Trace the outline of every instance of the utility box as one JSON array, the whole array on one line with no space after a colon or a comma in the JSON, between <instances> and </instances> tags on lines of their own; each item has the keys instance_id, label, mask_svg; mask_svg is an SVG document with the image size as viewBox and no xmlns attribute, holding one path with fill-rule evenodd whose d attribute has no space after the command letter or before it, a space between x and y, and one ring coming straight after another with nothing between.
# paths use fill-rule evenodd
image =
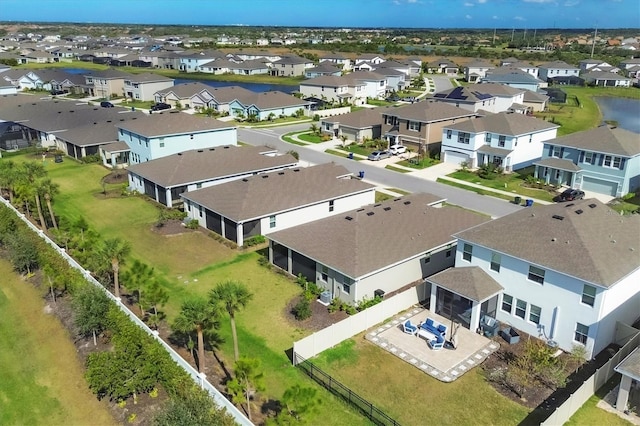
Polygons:
<instances>
[{"instance_id":1,"label":"utility box","mask_svg":"<svg viewBox=\"0 0 640 426\"><path fill-rule=\"evenodd\" d=\"M385 293L385 291L381 289L378 289L374 291L374 297L379 297L383 299L384 299Z\"/></svg>"},{"instance_id":2,"label":"utility box","mask_svg":"<svg viewBox=\"0 0 640 426\"><path fill-rule=\"evenodd\" d=\"M328 290L324 290L320 295L320 300L323 304L327 304L327 305L331 303L332 297L331 292Z\"/></svg>"}]
</instances>

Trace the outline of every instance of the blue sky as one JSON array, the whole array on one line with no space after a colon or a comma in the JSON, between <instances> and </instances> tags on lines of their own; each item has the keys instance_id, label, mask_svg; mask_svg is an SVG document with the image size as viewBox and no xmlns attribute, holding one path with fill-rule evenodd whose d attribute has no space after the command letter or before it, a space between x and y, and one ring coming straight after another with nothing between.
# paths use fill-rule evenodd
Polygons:
<instances>
[{"instance_id":1,"label":"blue sky","mask_svg":"<svg viewBox=\"0 0 640 426\"><path fill-rule=\"evenodd\" d=\"M640 1L636 0L0 0L0 21L58 21L161 24L298 26L367 27L467 28L636 28L640 27Z\"/></svg>"}]
</instances>

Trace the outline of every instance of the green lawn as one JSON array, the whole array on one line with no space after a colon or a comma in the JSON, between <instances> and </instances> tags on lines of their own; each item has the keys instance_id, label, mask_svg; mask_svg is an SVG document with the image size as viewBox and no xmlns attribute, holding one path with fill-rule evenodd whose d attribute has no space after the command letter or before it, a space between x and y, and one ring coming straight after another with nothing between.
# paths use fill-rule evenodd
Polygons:
<instances>
[{"instance_id":1,"label":"green lawn","mask_svg":"<svg viewBox=\"0 0 640 426\"><path fill-rule=\"evenodd\" d=\"M631 425L631 423L614 414L597 407L598 402L604 398L608 392L620 383L620 375L616 374L600 389L579 409L575 413L563 426L598 426L602 425L613 426L624 426Z\"/></svg>"},{"instance_id":2,"label":"green lawn","mask_svg":"<svg viewBox=\"0 0 640 426\"><path fill-rule=\"evenodd\" d=\"M611 203L611 207L615 210L624 214L630 214L634 212L640 213L640 193L636 194L638 195L630 194L622 200L618 199Z\"/></svg>"},{"instance_id":3,"label":"green lawn","mask_svg":"<svg viewBox=\"0 0 640 426\"><path fill-rule=\"evenodd\" d=\"M0 260L0 274L3 278L0 290L0 367L0 424L5 425L112 425L116 424L105 404L98 401L88 388L83 376L83 368L67 332L57 319L43 311L44 306L41 293L14 273L8 261Z\"/></svg>"},{"instance_id":4,"label":"green lawn","mask_svg":"<svg viewBox=\"0 0 640 426\"><path fill-rule=\"evenodd\" d=\"M403 425L516 425L528 415L527 409L502 396L486 382L479 368L474 368L452 383L440 382L395 356L368 342L360 335L346 341L311 360L317 366L369 401Z\"/></svg>"},{"instance_id":5,"label":"green lawn","mask_svg":"<svg viewBox=\"0 0 640 426\"><path fill-rule=\"evenodd\" d=\"M415 157L410 159L401 161L397 164L413 169L420 170L440 163L440 161L429 157Z\"/></svg>"},{"instance_id":6,"label":"green lawn","mask_svg":"<svg viewBox=\"0 0 640 426\"><path fill-rule=\"evenodd\" d=\"M513 197L505 195L488 190L478 188L452 181L440 178L436 180L439 184L440 183L474 192L480 195L489 195L494 197L512 201Z\"/></svg>"},{"instance_id":7,"label":"green lawn","mask_svg":"<svg viewBox=\"0 0 640 426\"><path fill-rule=\"evenodd\" d=\"M375 147L365 147L364 145L352 144L351 144L344 147L341 145L336 146L336 148L345 151L360 155L366 157L373 152L377 150Z\"/></svg>"},{"instance_id":8,"label":"green lawn","mask_svg":"<svg viewBox=\"0 0 640 426\"><path fill-rule=\"evenodd\" d=\"M410 173L410 171L403 168L395 167L392 165L389 165L385 166L385 170L386 169L401 173Z\"/></svg>"},{"instance_id":9,"label":"green lawn","mask_svg":"<svg viewBox=\"0 0 640 426\"><path fill-rule=\"evenodd\" d=\"M117 104L118 106L133 107L139 109L149 110L151 107L155 102L151 101L125 101L127 102L122 102Z\"/></svg>"},{"instance_id":10,"label":"green lawn","mask_svg":"<svg viewBox=\"0 0 640 426\"><path fill-rule=\"evenodd\" d=\"M348 153L336 150L330 149L328 149L323 152L330 154L346 158L348 158ZM363 159L361 158L356 157L352 159L356 161L360 161Z\"/></svg>"},{"instance_id":11,"label":"green lawn","mask_svg":"<svg viewBox=\"0 0 640 426\"><path fill-rule=\"evenodd\" d=\"M376 106L391 106L396 105L396 102L392 102L384 100L376 99L369 99L367 100L367 104L368 104Z\"/></svg>"},{"instance_id":12,"label":"green lawn","mask_svg":"<svg viewBox=\"0 0 640 426\"><path fill-rule=\"evenodd\" d=\"M305 133L300 133L296 136L300 139L306 142L313 143L318 143L325 142L321 136L316 135L309 132Z\"/></svg>"}]
</instances>

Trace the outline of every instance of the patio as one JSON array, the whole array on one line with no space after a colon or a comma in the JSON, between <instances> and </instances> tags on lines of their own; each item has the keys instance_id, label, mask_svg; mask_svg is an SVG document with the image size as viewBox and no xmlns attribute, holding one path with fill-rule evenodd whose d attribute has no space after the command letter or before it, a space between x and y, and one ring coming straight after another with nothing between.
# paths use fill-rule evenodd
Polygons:
<instances>
[{"instance_id":1,"label":"patio","mask_svg":"<svg viewBox=\"0 0 640 426\"><path fill-rule=\"evenodd\" d=\"M417 325L429 317L447 326L446 338L449 339L451 335L451 321L426 309L420 308L414 308L378 327L370 330L365 335L366 339L433 377L444 382L452 382L467 371L483 362L490 354L499 349L499 343L460 326L456 334L456 350L446 347L440 350L433 350L429 348L427 341L417 336L408 334L403 331L402 324L409 319L413 325Z\"/></svg>"}]
</instances>

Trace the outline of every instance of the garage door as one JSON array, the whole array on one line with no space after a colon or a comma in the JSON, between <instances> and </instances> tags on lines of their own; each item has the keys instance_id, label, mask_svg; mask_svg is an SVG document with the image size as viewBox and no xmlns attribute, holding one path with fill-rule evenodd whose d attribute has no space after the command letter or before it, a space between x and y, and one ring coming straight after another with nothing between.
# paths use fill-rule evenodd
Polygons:
<instances>
[{"instance_id":1,"label":"garage door","mask_svg":"<svg viewBox=\"0 0 640 426\"><path fill-rule=\"evenodd\" d=\"M452 163L458 165L463 162L468 162L471 158L466 154L453 151L445 151L445 157L444 162L447 163Z\"/></svg>"},{"instance_id":2,"label":"garage door","mask_svg":"<svg viewBox=\"0 0 640 426\"><path fill-rule=\"evenodd\" d=\"M618 185L617 183L588 177L583 177L582 189L586 191L591 191L612 196L616 196L617 189Z\"/></svg>"}]
</instances>

